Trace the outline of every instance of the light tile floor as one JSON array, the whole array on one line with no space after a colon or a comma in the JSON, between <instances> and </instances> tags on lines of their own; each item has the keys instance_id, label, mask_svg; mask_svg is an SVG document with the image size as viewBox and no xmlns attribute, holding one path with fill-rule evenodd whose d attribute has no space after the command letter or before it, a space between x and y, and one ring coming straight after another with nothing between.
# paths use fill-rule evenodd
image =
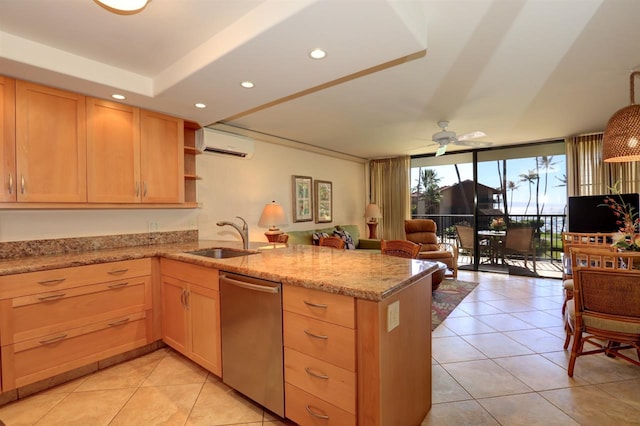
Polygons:
<instances>
[{"instance_id":1,"label":"light tile floor","mask_svg":"<svg viewBox=\"0 0 640 426\"><path fill-rule=\"evenodd\" d=\"M452 425L640 425L640 368L602 355L589 356L578 359L573 379L565 374L569 354L562 349L564 336L560 311L562 299L560 280L524 278L505 275L461 271L459 279L480 282L478 286L433 333L433 407L421 425L447 426ZM249 401L220 382L217 378L170 349L165 348L147 355L83 377L0 408L0 418L7 426L28 425L255 425L281 425L290 424Z\"/></svg>"}]
</instances>

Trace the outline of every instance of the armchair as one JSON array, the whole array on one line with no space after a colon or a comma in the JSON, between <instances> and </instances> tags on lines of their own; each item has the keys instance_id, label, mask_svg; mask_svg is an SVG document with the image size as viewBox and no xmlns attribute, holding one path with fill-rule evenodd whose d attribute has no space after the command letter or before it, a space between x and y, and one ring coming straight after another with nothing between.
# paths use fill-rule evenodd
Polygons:
<instances>
[{"instance_id":1,"label":"armchair","mask_svg":"<svg viewBox=\"0 0 640 426\"><path fill-rule=\"evenodd\" d=\"M457 246L453 244L438 242L437 232L437 224L431 219L409 219L404 221L405 236L407 240L422 245L417 259L438 261L447 265L448 271L446 275L450 277L457 278L457 269L458 271L457 261L458 255Z\"/></svg>"}]
</instances>

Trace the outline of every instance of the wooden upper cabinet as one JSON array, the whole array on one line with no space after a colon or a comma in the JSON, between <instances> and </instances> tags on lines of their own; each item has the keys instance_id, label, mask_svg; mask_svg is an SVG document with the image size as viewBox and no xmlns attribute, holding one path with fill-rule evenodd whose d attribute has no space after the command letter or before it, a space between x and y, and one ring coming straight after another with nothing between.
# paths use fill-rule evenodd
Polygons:
<instances>
[{"instance_id":1,"label":"wooden upper cabinet","mask_svg":"<svg viewBox=\"0 0 640 426\"><path fill-rule=\"evenodd\" d=\"M0 76L0 163L0 182L2 186L0 193L0 202L9 202L16 201L16 171L15 148L15 80L11 78Z\"/></svg>"},{"instance_id":2,"label":"wooden upper cabinet","mask_svg":"<svg viewBox=\"0 0 640 426\"><path fill-rule=\"evenodd\" d=\"M149 111L141 110L141 161L142 203L184 203L184 121L178 118Z\"/></svg>"},{"instance_id":3,"label":"wooden upper cabinet","mask_svg":"<svg viewBox=\"0 0 640 426\"><path fill-rule=\"evenodd\" d=\"M94 98L87 98L87 181L88 201L100 203L139 203L141 198L140 165L140 108Z\"/></svg>"},{"instance_id":4,"label":"wooden upper cabinet","mask_svg":"<svg viewBox=\"0 0 640 426\"><path fill-rule=\"evenodd\" d=\"M86 179L86 123L85 96L22 81L16 81L16 122L17 200L23 202L87 202Z\"/></svg>"}]
</instances>

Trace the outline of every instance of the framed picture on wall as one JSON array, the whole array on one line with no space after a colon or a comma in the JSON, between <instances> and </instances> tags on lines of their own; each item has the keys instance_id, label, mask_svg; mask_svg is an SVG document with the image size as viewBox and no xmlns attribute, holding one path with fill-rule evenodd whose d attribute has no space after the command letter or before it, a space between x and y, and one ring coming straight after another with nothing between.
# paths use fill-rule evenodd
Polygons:
<instances>
[{"instance_id":1,"label":"framed picture on wall","mask_svg":"<svg viewBox=\"0 0 640 426\"><path fill-rule=\"evenodd\" d=\"M292 178L292 189L293 221L298 222L313 221L313 204L312 177L298 176L294 175Z\"/></svg>"},{"instance_id":2,"label":"framed picture on wall","mask_svg":"<svg viewBox=\"0 0 640 426\"><path fill-rule=\"evenodd\" d=\"M332 183L328 181L315 180L315 223L324 223L332 221Z\"/></svg>"}]
</instances>

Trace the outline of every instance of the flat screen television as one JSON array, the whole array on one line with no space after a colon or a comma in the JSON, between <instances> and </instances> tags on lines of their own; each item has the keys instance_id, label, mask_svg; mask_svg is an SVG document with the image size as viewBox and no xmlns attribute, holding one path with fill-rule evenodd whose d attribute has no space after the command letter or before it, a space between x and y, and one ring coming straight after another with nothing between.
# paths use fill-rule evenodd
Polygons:
<instances>
[{"instance_id":1,"label":"flat screen television","mask_svg":"<svg viewBox=\"0 0 640 426\"><path fill-rule=\"evenodd\" d=\"M595 233L599 232L606 233L618 232L620 227L616 222L618 219L613 213L612 209L604 205L606 195L597 195L593 196L583 196L569 197L568 204L568 232ZM633 208L635 213L638 213L640 206L640 195L636 193L627 193L629 194L611 195L608 196L620 202L620 197L625 204L630 204Z\"/></svg>"}]
</instances>

